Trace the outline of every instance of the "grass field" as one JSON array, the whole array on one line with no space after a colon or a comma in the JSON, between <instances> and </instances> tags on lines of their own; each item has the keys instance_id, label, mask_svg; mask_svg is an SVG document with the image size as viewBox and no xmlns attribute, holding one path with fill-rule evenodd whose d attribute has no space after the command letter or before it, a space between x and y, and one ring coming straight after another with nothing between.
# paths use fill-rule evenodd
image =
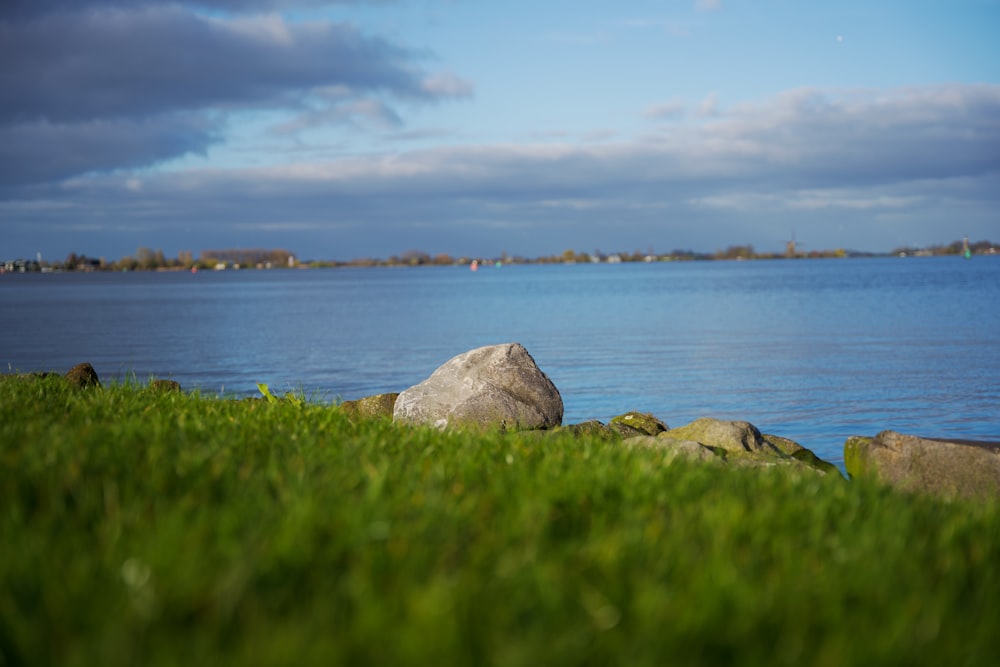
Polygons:
<instances>
[{"instance_id":1,"label":"grass field","mask_svg":"<svg viewBox=\"0 0 1000 667\"><path fill-rule=\"evenodd\" d=\"M29 380L0 378L0 665L831 665L994 665L1000 653L1000 503L945 502L818 474L702 467L680 461L667 465L658 451L560 434L481 435L406 428L384 421L351 422L337 409L304 401L245 401L154 391L135 384L75 390L57 378Z\"/></svg>"}]
</instances>

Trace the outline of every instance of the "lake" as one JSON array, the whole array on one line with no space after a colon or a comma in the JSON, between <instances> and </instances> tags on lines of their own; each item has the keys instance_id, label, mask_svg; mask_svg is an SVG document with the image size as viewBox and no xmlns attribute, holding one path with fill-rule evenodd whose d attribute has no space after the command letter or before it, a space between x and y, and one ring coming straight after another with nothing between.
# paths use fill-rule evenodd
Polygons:
<instances>
[{"instance_id":1,"label":"lake","mask_svg":"<svg viewBox=\"0 0 1000 667\"><path fill-rule=\"evenodd\" d=\"M827 459L841 464L844 439L890 429L921 435L1000 440L1000 257L944 257L607 264L486 266L473 273L466 267L371 268L173 273L8 274L0 276L0 360L5 371L64 370L88 360L105 382L130 376L171 378L208 394L253 395L260 381L276 392L299 391L316 401L333 401L404 389L422 380L452 356L489 343L521 342L559 389L565 405L564 424L611 417L633 409L654 414L675 427L702 416L751 421L763 431L792 438Z\"/></svg>"}]
</instances>

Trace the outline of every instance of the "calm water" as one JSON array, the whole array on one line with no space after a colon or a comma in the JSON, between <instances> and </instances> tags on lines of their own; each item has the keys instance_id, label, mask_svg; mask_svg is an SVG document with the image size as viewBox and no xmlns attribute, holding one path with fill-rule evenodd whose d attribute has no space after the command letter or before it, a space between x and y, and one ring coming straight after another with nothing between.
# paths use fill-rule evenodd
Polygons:
<instances>
[{"instance_id":1,"label":"calm water","mask_svg":"<svg viewBox=\"0 0 1000 667\"><path fill-rule=\"evenodd\" d=\"M466 268L356 269L175 273L0 275L0 361L4 370L64 370L81 361L90 361L104 381L127 376L172 378L207 393L254 394L259 381L278 391L299 390L316 400L348 399L406 388L420 381L449 358L476 346L521 341L563 394L566 423L609 418L628 410L652 412L674 427L701 416L749 420L763 430L795 439L829 460L841 461L844 439L889 428L917 434L1000 440L1000 258L976 258L968 262L957 258L877 259L487 267L474 274Z\"/></svg>"}]
</instances>

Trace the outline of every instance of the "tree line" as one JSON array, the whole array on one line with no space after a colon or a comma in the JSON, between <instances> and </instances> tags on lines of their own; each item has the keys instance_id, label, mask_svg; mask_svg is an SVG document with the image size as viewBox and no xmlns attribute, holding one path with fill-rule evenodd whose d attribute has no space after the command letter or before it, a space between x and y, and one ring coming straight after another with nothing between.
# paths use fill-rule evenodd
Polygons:
<instances>
[{"instance_id":1,"label":"tree line","mask_svg":"<svg viewBox=\"0 0 1000 667\"><path fill-rule=\"evenodd\" d=\"M453 256L446 253L431 254L420 250L411 250L385 258L359 258L347 261L313 260L300 261L292 251L281 249L238 248L202 250L197 258L188 250L180 251L175 258L166 257L161 249L141 247L133 254L113 261L72 252L62 261L10 260L0 266L0 270L17 271L57 270L68 271L136 271L251 268L264 269L293 267L376 266L436 266L480 264L514 264L599 263L718 260L736 260L855 257L860 256L924 256L963 255L967 246L972 255L999 254L1000 248L988 240L969 242L963 239L951 243L920 247L904 246L887 253L866 253L842 249L805 251L794 242L789 242L784 253L759 253L750 245L734 245L708 253L679 249L664 253L655 253L651 247L645 251L606 253L596 250L591 253L568 249L558 254L531 258L503 253L496 257Z\"/></svg>"}]
</instances>

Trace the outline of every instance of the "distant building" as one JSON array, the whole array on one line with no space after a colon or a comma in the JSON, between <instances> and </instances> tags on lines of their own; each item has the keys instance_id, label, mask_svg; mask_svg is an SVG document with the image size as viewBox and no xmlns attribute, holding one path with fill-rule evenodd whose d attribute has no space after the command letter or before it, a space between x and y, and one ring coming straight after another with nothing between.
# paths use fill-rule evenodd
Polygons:
<instances>
[{"instance_id":1,"label":"distant building","mask_svg":"<svg viewBox=\"0 0 1000 667\"><path fill-rule=\"evenodd\" d=\"M6 260L2 265L3 272L17 272L21 273L41 271L41 265L39 261L35 260L27 260L19 258L14 260Z\"/></svg>"}]
</instances>

